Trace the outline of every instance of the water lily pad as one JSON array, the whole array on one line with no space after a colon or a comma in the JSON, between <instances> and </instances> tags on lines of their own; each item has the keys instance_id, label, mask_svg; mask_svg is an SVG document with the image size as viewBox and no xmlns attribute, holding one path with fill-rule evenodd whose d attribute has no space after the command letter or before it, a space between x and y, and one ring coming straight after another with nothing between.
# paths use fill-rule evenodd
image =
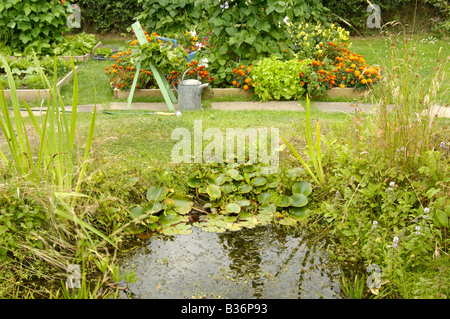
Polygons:
<instances>
[{"instance_id":1,"label":"water lily pad","mask_svg":"<svg viewBox=\"0 0 450 319\"><path fill-rule=\"evenodd\" d=\"M147 195L146 196L149 201L161 201L166 197L168 193L168 189L164 187L153 186L147 191Z\"/></svg>"},{"instance_id":2,"label":"water lily pad","mask_svg":"<svg viewBox=\"0 0 450 319\"><path fill-rule=\"evenodd\" d=\"M246 207L251 205L249 204L251 204L249 200L239 200L241 201L237 201L236 204L237 204L241 207Z\"/></svg>"},{"instance_id":3,"label":"water lily pad","mask_svg":"<svg viewBox=\"0 0 450 319\"><path fill-rule=\"evenodd\" d=\"M296 194L298 193L292 195L292 197L293 201L292 206L297 207L301 207L305 206L308 202L308 198L303 194Z\"/></svg>"},{"instance_id":4,"label":"water lily pad","mask_svg":"<svg viewBox=\"0 0 450 319\"><path fill-rule=\"evenodd\" d=\"M288 226L294 226L297 222L296 220L290 217L286 217L278 221L280 224Z\"/></svg>"},{"instance_id":5,"label":"water lily pad","mask_svg":"<svg viewBox=\"0 0 450 319\"><path fill-rule=\"evenodd\" d=\"M240 224L234 223L228 223L225 228L230 231L238 231L242 229L242 226L238 225Z\"/></svg>"},{"instance_id":6,"label":"water lily pad","mask_svg":"<svg viewBox=\"0 0 450 319\"><path fill-rule=\"evenodd\" d=\"M265 204L260 206L259 209L259 213L261 214L270 215L275 213L276 211L276 205L272 203L270 204Z\"/></svg>"},{"instance_id":7,"label":"water lily pad","mask_svg":"<svg viewBox=\"0 0 450 319\"><path fill-rule=\"evenodd\" d=\"M189 186L193 188L197 188L201 186L202 180L200 178L194 177L192 177L187 180L188 187Z\"/></svg>"},{"instance_id":8,"label":"water lily pad","mask_svg":"<svg viewBox=\"0 0 450 319\"><path fill-rule=\"evenodd\" d=\"M288 196L283 196L281 200L277 200L276 205L280 207L288 207L292 205L294 201L292 197Z\"/></svg>"},{"instance_id":9,"label":"water lily pad","mask_svg":"<svg viewBox=\"0 0 450 319\"><path fill-rule=\"evenodd\" d=\"M267 214L259 214L255 215L255 216L259 222L263 225L265 225L271 222L272 218L272 216Z\"/></svg>"},{"instance_id":10,"label":"water lily pad","mask_svg":"<svg viewBox=\"0 0 450 319\"><path fill-rule=\"evenodd\" d=\"M237 204L235 203L232 203L228 204L225 208L225 210L229 213L239 213L241 211L241 207Z\"/></svg>"},{"instance_id":11,"label":"water lily pad","mask_svg":"<svg viewBox=\"0 0 450 319\"><path fill-rule=\"evenodd\" d=\"M162 210L162 206L161 203L157 202L152 202L154 203L150 203L150 208L149 210L153 213L154 213L158 212Z\"/></svg>"},{"instance_id":12,"label":"water lily pad","mask_svg":"<svg viewBox=\"0 0 450 319\"><path fill-rule=\"evenodd\" d=\"M220 197L221 195L221 191L220 187L214 184L209 184L206 189L206 191L208 194L212 199L216 199Z\"/></svg>"},{"instance_id":13,"label":"water lily pad","mask_svg":"<svg viewBox=\"0 0 450 319\"><path fill-rule=\"evenodd\" d=\"M292 207L290 209L289 208L290 216L298 221L299 221L308 217L308 215L309 209L305 207Z\"/></svg>"},{"instance_id":14,"label":"water lily pad","mask_svg":"<svg viewBox=\"0 0 450 319\"><path fill-rule=\"evenodd\" d=\"M292 193L295 194L302 194L306 196L307 196L312 193L312 188L310 184L304 181L300 181L302 182L297 182L292 188Z\"/></svg>"},{"instance_id":15,"label":"water lily pad","mask_svg":"<svg viewBox=\"0 0 450 319\"><path fill-rule=\"evenodd\" d=\"M231 223L237 220L238 216L232 216L228 215L223 217L223 221L228 222L226 223Z\"/></svg>"},{"instance_id":16,"label":"water lily pad","mask_svg":"<svg viewBox=\"0 0 450 319\"><path fill-rule=\"evenodd\" d=\"M239 193L248 193L252 190L252 186L247 184L243 184L245 185L241 185L238 189Z\"/></svg>"},{"instance_id":17,"label":"water lily pad","mask_svg":"<svg viewBox=\"0 0 450 319\"><path fill-rule=\"evenodd\" d=\"M261 186L265 184L266 184L267 180L265 177L255 177L257 178L253 179L252 184L254 186Z\"/></svg>"},{"instance_id":18,"label":"water lily pad","mask_svg":"<svg viewBox=\"0 0 450 319\"><path fill-rule=\"evenodd\" d=\"M254 216L252 216L243 221L239 222L239 225L246 228L252 228L256 227L259 223L258 219Z\"/></svg>"},{"instance_id":19,"label":"water lily pad","mask_svg":"<svg viewBox=\"0 0 450 319\"><path fill-rule=\"evenodd\" d=\"M159 217L159 222L160 222L162 226L167 226L179 223L179 222L183 221L183 217L177 214L173 211L169 211Z\"/></svg>"},{"instance_id":20,"label":"water lily pad","mask_svg":"<svg viewBox=\"0 0 450 319\"><path fill-rule=\"evenodd\" d=\"M262 204L268 203L269 199L270 201L271 194L267 192L262 192L264 193L260 193L257 198L259 203Z\"/></svg>"},{"instance_id":21,"label":"water lily pad","mask_svg":"<svg viewBox=\"0 0 450 319\"><path fill-rule=\"evenodd\" d=\"M247 164L243 166L242 171L245 173L253 172L255 170L255 166L252 164Z\"/></svg>"},{"instance_id":22,"label":"water lily pad","mask_svg":"<svg viewBox=\"0 0 450 319\"><path fill-rule=\"evenodd\" d=\"M186 195L175 195L171 198L174 202L173 209L180 214L184 215L188 213L192 210L193 202L192 202L190 197Z\"/></svg>"},{"instance_id":23,"label":"water lily pad","mask_svg":"<svg viewBox=\"0 0 450 319\"><path fill-rule=\"evenodd\" d=\"M253 214L249 212L247 212L241 211L238 216L240 216L238 217L242 220L245 220L251 217L252 215L253 217Z\"/></svg>"},{"instance_id":24,"label":"water lily pad","mask_svg":"<svg viewBox=\"0 0 450 319\"><path fill-rule=\"evenodd\" d=\"M270 183L266 186L269 188L277 188L280 184L280 182L278 181L274 181Z\"/></svg>"},{"instance_id":25,"label":"water lily pad","mask_svg":"<svg viewBox=\"0 0 450 319\"><path fill-rule=\"evenodd\" d=\"M226 183L226 179L224 174L222 174L218 176L215 180L215 184L218 185L222 185L225 181Z\"/></svg>"},{"instance_id":26,"label":"water lily pad","mask_svg":"<svg viewBox=\"0 0 450 319\"><path fill-rule=\"evenodd\" d=\"M233 168L234 169L229 169L227 172L228 175L235 180L240 181L238 180L243 180L243 176L239 173L239 171Z\"/></svg>"}]
</instances>

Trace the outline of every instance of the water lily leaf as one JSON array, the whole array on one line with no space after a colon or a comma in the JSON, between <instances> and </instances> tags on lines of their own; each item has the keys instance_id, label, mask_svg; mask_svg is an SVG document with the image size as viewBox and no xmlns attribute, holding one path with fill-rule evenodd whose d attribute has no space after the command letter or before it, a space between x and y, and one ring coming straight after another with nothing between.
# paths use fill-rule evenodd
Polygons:
<instances>
[{"instance_id":1,"label":"water lily leaf","mask_svg":"<svg viewBox=\"0 0 450 319\"><path fill-rule=\"evenodd\" d=\"M187 180L188 187L189 186L193 188L196 188L201 186L202 180L200 178L194 177L192 177Z\"/></svg>"},{"instance_id":2,"label":"water lily leaf","mask_svg":"<svg viewBox=\"0 0 450 319\"><path fill-rule=\"evenodd\" d=\"M238 180L243 180L243 176L241 175L240 175L239 171L233 168L233 169L228 170L227 173L229 176L235 180L240 181Z\"/></svg>"},{"instance_id":3,"label":"water lily leaf","mask_svg":"<svg viewBox=\"0 0 450 319\"><path fill-rule=\"evenodd\" d=\"M264 193L260 193L257 198L259 203L261 204L265 204L266 203L270 200L271 194L267 192L262 192Z\"/></svg>"},{"instance_id":4,"label":"water lily leaf","mask_svg":"<svg viewBox=\"0 0 450 319\"><path fill-rule=\"evenodd\" d=\"M286 217L280 220L279 221L280 224L288 226L294 226L297 222L296 220L290 217Z\"/></svg>"},{"instance_id":5,"label":"water lily leaf","mask_svg":"<svg viewBox=\"0 0 450 319\"><path fill-rule=\"evenodd\" d=\"M249 212L241 211L238 216L241 220L245 220L251 217L252 215L253 217L253 214Z\"/></svg>"},{"instance_id":6,"label":"water lily leaf","mask_svg":"<svg viewBox=\"0 0 450 319\"><path fill-rule=\"evenodd\" d=\"M225 228L230 231L238 231L242 229L242 228L239 224L235 223L228 223Z\"/></svg>"},{"instance_id":7,"label":"water lily leaf","mask_svg":"<svg viewBox=\"0 0 450 319\"><path fill-rule=\"evenodd\" d=\"M263 225L265 225L271 222L272 219L272 215L263 214L259 214L255 216L259 222Z\"/></svg>"},{"instance_id":8,"label":"water lily leaf","mask_svg":"<svg viewBox=\"0 0 450 319\"><path fill-rule=\"evenodd\" d=\"M163 229L163 234L170 236L177 235L178 233L178 232L174 227L171 227Z\"/></svg>"},{"instance_id":9,"label":"water lily leaf","mask_svg":"<svg viewBox=\"0 0 450 319\"><path fill-rule=\"evenodd\" d=\"M224 174L222 174L218 176L215 180L215 184L218 185L222 185L225 181L226 183L226 179Z\"/></svg>"},{"instance_id":10,"label":"water lily leaf","mask_svg":"<svg viewBox=\"0 0 450 319\"><path fill-rule=\"evenodd\" d=\"M266 186L269 188L277 188L280 184L280 182L278 181L274 181L270 183Z\"/></svg>"},{"instance_id":11,"label":"water lily leaf","mask_svg":"<svg viewBox=\"0 0 450 319\"><path fill-rule=\"evenodd\" d=\"M280 207L288 207L292 205L294 201L292 197L288 196L282 196L284 197L280 200L277 200L276 205Z\"/></svg>"},{"instance_id":12,"label":"water lily leaf","mask_svg":"<svg viewBox=\"0 0 450 319\"><path fill-rule=\"evenodd\" d=\"M301 207L305 206L308 202L308 198L303 194L296 194L298 193L292 195L292 197L293 201L292 206L297 207Z\"/></svg>"},{"instance_id":13,"label":"water lily leaf","mask_svg":"<svg viewBox=\"0 0 450 319\"><path fill-rule=\"evenodd\" d=\"M241 207L251 206L249 205L251 204L249 200L239 200L241 201L237 201L236 204L237 204Z\"/></svg>"},{"instance_id":14,"label":"water lily leaf","mask_svg":"<svg viewBox=\"0 0 450 319\"><path fill-rule=\"evenodd\" d=\"M171 210L160 216L159 221L160 222L162 226L167 226L179 223L179 222L183 221L183 218Z\"/></svg>"},{"instance_id":15,"label":"water lily leaf","mask_svg":"<svg viewBox=\"0 0 450 319\"><path fill-rule=\"evenodd\" d=\"M188 213L192 210L193 202L192 202L190 197L186 195L175 195L171 198L174 202L173 209L180 214L184 215Z\"/></svg>"},{"instance_id":16,"label":"water lily leaf","mask_svg":"<svg viewBox=\"0 0 450 319\"><path fill-rule=\"evenodd\" d=\"M252 190L252 186L247 184L243 184L245 185L241 185L238 189L239 193L248 193Z\"/></svg>"},{"instance_id":17,"label":"water lily leaf","mask_svg":"<svg viewBox=\"0 0 450 319\"><path fill-rule=\"evenodd\" d=\"M220 197L221 195L221 191L220 187L214 184L209 184L206 189L206 191L208 194L212 199L216 199Z\"/></svg>"},{"instance_id":18,"label":"water lily leaf","mask_svg":"<svg viewBox=\"0 0 450 319\"><path fill-rule=\"evenodd\" d=\"M232 216L228 215L223 217L223 221L227 222L228 223L232 223L237 220L238 217L236 216Z\"/></svg>"},{"instance_id":19,"label":"water lily leaf","mask_svg":"<svg viewBox=\"0 0 450 319\"><path fill-rule=\"evenodd\" d=\"M308 215L309 209L308 209L305 207L291 207L289 210L290 214L289 216L299 221L308 217Z\"/></svg>"},{"instance_id":20,"label":"water lily leaf","mask_svg":"<svg viewBox=\"0 0 450 319\"><path fill-rule=\"evenodd\" d=\"M252 185L255 186L261 186L265 184L266 184L267 180L265 177L257 177L252 181Z\"/></svg>"},{"instance_id":21,"label":"water lily leaf","mask_svg":"<svg viewBox=\"0 0 450 319\"><path fill-rule=\"evenodd\" d=\"M272 203L270 204L265 204L260 206L259 209L259 213L261 214L270 215L275 213L276 211L276 205Z\"/></svg>"},{"instance_id":22,"label":"water lily leaf","mask_svg":"<svg viewBox=\"0 0 450 319\"><path fill-rule=\"evenodd\" d=\"M147 192L147 196L146 196L149 201L161 201L166 197L168 193L168 189L164 187L152 186Z\"/></svg>"},{"instance_id":23,"label":"water lily leaf","mask_svg":"<svg viewBox=\"0 0 450 319\"><path fill-rule=\"evenodd\" d=\"M246 164L242 169L243 172L245 173L249 173L254 171L255 169L254 165L252 164Z\"/></svg>"},{"instance_id":24,"label":"water lily leaf","mask_svg":"<svg viewBox=\"0 0 450 319\"><path fill-rule=\"evenodd\" d=\"M158 212L162 210L162 206L161 203L157 202L153 202L155 203L149 205L150 209L148 209L154 213Z\"/></svg>"},{"instance_id":25,"label":"water lily leaf","mask_svg":"<svg viewBox=\"0 0 450 319\"><path fill-rule=\"evenodd\" d=\"M247 220L239 222L239 225L246 228L252 228L256 227L259 223L258 219L254 216L250 216L252 217L247 218Z\"/></svg>"},{"instance_id":26,"label":"water lily leaf","mask_svg":"<svg viewBox=\"0 0 450 319\"><path fill-rule=\"evenodd\" d=\"M239 213L241 211L241 207L237 204L235 203L232 203L228 204L225 208L225 210L229 213Z\"/></svg>"},{"instance_id":27,"label":"water lily leaf","mask_svg":"<svg viewBox=\"0 0 450 319\"><path fill-rule=\"evenodd\" d=\"M169 208L170 209L175 203L173 199L171 198L164 198L162 202L166 207L167 208Z\"/></svg>"},{"instance_id":28,"label":"water lily leaf","mask_svg":"<svg viewBox=\"0 0 450 319\"><path fill-rule=\"evenodd\" d=\"M304 181L300 181L302 182L297 182L292 188L292 193L295 194L302 194L306 196L310 195L312 191L312 188L310 184Z\"/></svg>"}]
</instances>

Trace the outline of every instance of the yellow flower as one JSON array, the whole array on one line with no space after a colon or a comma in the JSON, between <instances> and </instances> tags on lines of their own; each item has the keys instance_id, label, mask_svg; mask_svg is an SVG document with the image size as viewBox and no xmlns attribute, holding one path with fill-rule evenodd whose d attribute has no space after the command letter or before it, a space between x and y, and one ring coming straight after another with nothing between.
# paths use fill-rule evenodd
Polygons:
<instances>
[{"instance_id":1,"label":"yellow flower","mask_svg":"<svg viewBox=\"0 0 450 319\"><path fill-rule=\"evenodd\" d=\"M356 74L354 75L358 77L360 75L360 71L356 70L354 74Z\"/></svg>"},{"instance_id":2,"label":"yellow flower","mask_svg":"<svg viewBox=\"0 0 450 319\"><path fill-rule=\"evenodd\" d=\"M345 84L339 84L339 87L344 88L345 88Z\"/></svg>"}]
</instances>

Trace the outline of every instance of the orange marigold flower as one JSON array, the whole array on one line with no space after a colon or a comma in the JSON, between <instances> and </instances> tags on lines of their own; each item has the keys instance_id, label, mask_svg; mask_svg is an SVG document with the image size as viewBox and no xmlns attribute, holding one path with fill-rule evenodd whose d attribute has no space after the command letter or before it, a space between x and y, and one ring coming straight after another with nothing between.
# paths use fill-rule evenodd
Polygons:
<instances>
[{"instance_id":1,"label":"orange marigold flower","mask_svg":"<svg viewBox=\"0 0 450 319\"><path fill-rule=\"evenodd\" d=\"M109 67L105 67L106 72L108 69L109 71Z\"/></svg>"},{"instance_id":2,"label":"orange marigold flower","mask_svg":"<svg viewBox=\"0 0 450 319\"><path fill-rule=\"evenodd\" d=\"M235 79L232 83L232 85L236 86L237 85L237 81Z\"/></svg>"},{"instance_id":3,"label":"orange marigold flower","mask_svg":"<svg viewBox=\"0 0 450 319\"><path fill-rule=\"evenodd\" d=\"M250 83L251 81L251 79L250 78L246 78L244 82L246 83Z\"/></svg>"},{"instance_id":4,"label":"orange marigold flower","mask_svg":"<svg viewBox=\"0 0 450 319\"><path fill-rule=\"evenodd\" d=\"M366 79L362 79L361 82L362 84L366 84L367 82L367 80Z\"/></svg>"},{"instance_id":5,"label":"orange marigold flower","mask_svg":"<svg viewBox=\"0 0 450 319\"><path fill-rule=\"evenodd\" d=\"M357 78L360 74L360 71L356 70L354 73L356 77L357 75Z\"/></svg>"},{"instance_id":6,"label":"orange marigold flower","mask_svg":"<svg viewBox=\"0 0 450 319\"><path fill-rule=\"evenodd\" d=\"M248 85L244 85L243 88L244 90L248 90L249 88L249 86Z\"/></svg>"}]
</instances>

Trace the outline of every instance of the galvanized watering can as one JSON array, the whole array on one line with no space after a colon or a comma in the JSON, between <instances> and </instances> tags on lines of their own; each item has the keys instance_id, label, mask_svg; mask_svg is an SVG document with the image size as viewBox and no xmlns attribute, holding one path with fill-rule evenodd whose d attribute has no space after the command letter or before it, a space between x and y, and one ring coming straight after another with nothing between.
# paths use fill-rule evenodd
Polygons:
<instances>
[{"instance_id":1,"label":"galvanized watering can","mask_svg":"<svg viewBox=\"0 0 450 319\"><path fill-rule=\"evenodd\" d=\"M175 88L178 93L178 110L196 110L201 109L201 90L204 88L209 86L209 83L203 84L199 81L199 75L197 69L197 79L190 79L184 80L185 75L189 71L193 69L191 68L184 72L182 79L178 85L178 90L175 86Z\"/></svg>"}]
</instances>

